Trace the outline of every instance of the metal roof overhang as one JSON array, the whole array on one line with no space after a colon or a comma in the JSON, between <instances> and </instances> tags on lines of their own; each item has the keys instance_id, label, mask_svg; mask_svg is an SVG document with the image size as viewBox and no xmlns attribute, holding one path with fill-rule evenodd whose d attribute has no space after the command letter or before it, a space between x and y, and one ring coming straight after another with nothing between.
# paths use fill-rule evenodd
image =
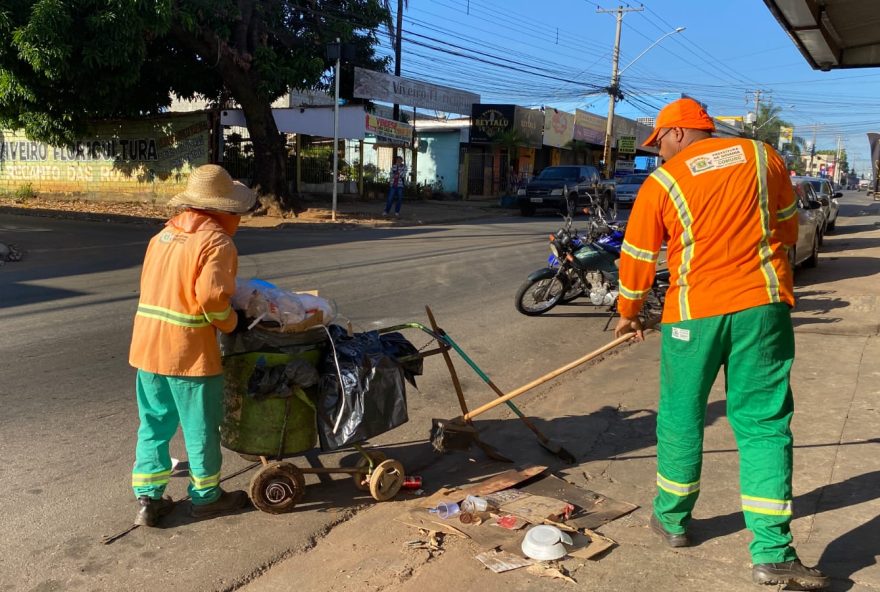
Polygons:
<instances>
[{"instance_id":1,"label":"metal roof overhang","mask_svg":"<svg viewBox=\"0 0 880 592\"><path fill-rule=\"evenodd\" d=\"M815 69L824 70L880 66L880 7L877 0L763 0L768 8L792 39L811 66Z\"/></svg>"}]
</instances>

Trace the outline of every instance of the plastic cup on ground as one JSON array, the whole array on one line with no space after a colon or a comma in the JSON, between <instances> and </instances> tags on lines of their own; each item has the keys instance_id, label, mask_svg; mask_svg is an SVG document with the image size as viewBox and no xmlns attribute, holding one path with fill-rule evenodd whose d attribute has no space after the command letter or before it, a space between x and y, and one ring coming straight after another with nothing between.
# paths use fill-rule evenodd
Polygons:
<instances>
[{"instance_id":1,"label":"plastic cup on ground","mask_svg":"<svg viewBox=\"0 0 880 592\"><path fill-rule=\"evenodd\" d=\"M437 515L442 519L448 519L457 516L461 511L460 507L458 503L450 502L440 502L436 507Z\"/></svg>"},{"instance_id":2,"label":"plastic cup on ground","mask_svg":"<svg viewBox=\"0 0 880 592\"><path fill-rule=\"evenodd\" d=\"M469 513L477 513L486 511L488 507L488 502L484 498L468 495L461 505L462 511Z\"/></svg>"}]
</instances>

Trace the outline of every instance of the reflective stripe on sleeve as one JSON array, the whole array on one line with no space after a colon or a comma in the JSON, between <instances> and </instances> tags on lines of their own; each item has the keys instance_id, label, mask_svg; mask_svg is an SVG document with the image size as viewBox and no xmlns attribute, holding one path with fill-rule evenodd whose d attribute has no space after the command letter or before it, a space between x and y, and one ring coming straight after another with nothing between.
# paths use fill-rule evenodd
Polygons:
<instances>
[{"instance_id":1,"label":"reflective stripe on sleeve","mask_svg":"<svg viewBox=\"0 0 880 592\"><path fill-rule=\"evenodd\" d=\"M179 326L194 328L209 326L211 322L203 315L191 315L156 306L144 304L139 304L136 315L144 317L151 318Z\"/></svg>"},{"instance_id":2,"label":"reflective stripe on sleeve","mask_svg":"<svg viewBox=\"0 0 880 592\"><path fill-rule=\"evenodd\" d=\"M770 515L785 516L792 515L792 500L780 500L742 495L742 509L749 512Z\"/></svg>"},{"instance_id":3,"label":"reflective stripe on sleeve","mask_svg":"<svg viewBox=\"0 0 880 592\"><path fill-rule=\"evenodd\" d=\"M771 262L772 254L769 244L771 235L769 201L767 183L767 157L765 143L758 141L753 141L756 157L756 167L758 190L758 197L762 236L758 246L758 254L761 268L770 302L775 303L780 302L779 287L779 282L776 272Z\"/></svg>"},{"instance_id":4,"label":"reflective stripe on sleeve","mask_svg":"<svg viewBox=\"0 0 880 592\"><path fill-rule=\"evenodd\" d=\"M664 491L682 497L698 492L700 488L700 481L696 481L691 483L681 483L670 480L664 477L658 472L657 475L657 486Z\"/></svg>"},{"instance_id":5,"label":"reflective stripe on sleeve","mask_svg":"<svg viewBox=\"0 0 880 592\"><path fill-rule=\"evenodd\" d=\"M132 473L132 486L136 487L154 485L165 485L170 481L171 470L169 470L156 473Z\"/></svg>"},{"instance_id":6,"label":"reflective stripe on sleeve","mask_svg":"<svg viewBox=\"0 0 880 592\"><path fill-rule=\"evenodd\" d=\"M690 211L686 200L676 180L664 169L660 166L652 175L668 193L673 203L683 229L681 237L681 242L683 247L681 263L678 270L677 286L679 287L679 297L680 319L687 320L691 318L688 296L688 275L694 255L693 217Z\"/></svg>"},{"instance_id":7,"label":"reflective stripe on sleeve","mask_svg":"<svg viewBox=\"0 0 880 592\"><path fill-rule=\"evenodd\" d=\"M621 249L621 252L637 260L653 263L659 258L659 252L654 252L636 247L624 239Z\"/></svg>"},{"instance_id":8,"label":"reflective stripe on sleeve","mask_svg":"<svg viewBox=\"0 0 880 592\"><path fill-rule=\"evenodd\" d=\"M797 210L797 203L795 200L792 204L785 208L777 211L777 221L784 221L791 218L796 214Z\"/></svg>"},{"instance_id":9,"label":"reflective stripe on sleeve","mask_svg":"<svg viewBox=\"0 0 880 592\"><path fill-rule=\"evenodd\" d=\"M222 321L226 319L231 315L232 311L232 307L227 307L224 311L217 313L212 313L205 311L204 316L209 321L216 321L214 320Z\"/></svg>"},{"instance_id":10,"label":"reflective stripe on sleeve","mask_svg":"<svg viewBox=\"0 0 880 592\"><path fill-rule=\"evenodd\" d=\"M191 481L195 489L205 489L218 486L220 481L220 474L219 472L216 474L211 476L205 477L200 478L190 474Z\"/></svg>"},{"instance_id":11,"label":"reflective stripe on sleeve","mask_svg":"<svg viewBox=\"0 0 880 592\"><path fill-rule=\"evenodd\" d=\"M619 282L618 285L619 295L628 299L637 301L643 299L651 289L639 290L633 290L626 287L626 286Z\"/></svg>"}]
</instances>

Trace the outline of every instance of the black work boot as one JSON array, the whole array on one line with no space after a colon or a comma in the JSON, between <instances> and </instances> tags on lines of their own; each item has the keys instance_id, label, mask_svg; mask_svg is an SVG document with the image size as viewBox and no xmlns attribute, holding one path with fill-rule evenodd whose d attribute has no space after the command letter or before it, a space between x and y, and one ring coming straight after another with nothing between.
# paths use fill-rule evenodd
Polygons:
<instances>
[{"instance_id":1,"label":"black work boot","mask_svg":"<svg viewBox=\"0 0 880 592\"><path fill-rule=\"evenodd\" d=\"M241 509L247 506L249 502L246 492L240 490L228 492L221 490L221 495L214 502L199 505L193 504L191 510L191 516L197 518L202 518L211 517L227 513L231 513Z\"/></svg>"},{"instance_id":2,"label":"black work boot","mask_svg":"<svg viewBox=\"0 0 880 592\"><path fill-rule=\"evenodd\" d=\"M137 499L139 506L138 512L134 522L135 525L151 527L155 527L161 517L168 515L172 511L174 503L170 497L166 496L159 499L153 499L146 496L142 496Z\"/></svg>"},{"instance_id":3,"label":"black work boot","mask_svg":"<svg viewBox=\"0 0 880 592\"><path fill-rule=\"evenodd\" d=\"M794 585L806 590L821 590L829 585L831 579L814 568L809 568L803 565L798 558L787 562L754 564L752 573L753 581L758 584L779 585Z\"/></svg>"},{"instance_id":4,"label":"black work boot","mask_svg":"<svg viewBox=\"0 0 880 592\"><path fill-rule=\"evenodd\" d=\"M674 534L667 531L659 521L656 516L652 513L650 521L651 528L656 534L660 535L669 546L675 548L690 546L690 540L686 532L681 534Z\"/></svg>"}]
</instances>

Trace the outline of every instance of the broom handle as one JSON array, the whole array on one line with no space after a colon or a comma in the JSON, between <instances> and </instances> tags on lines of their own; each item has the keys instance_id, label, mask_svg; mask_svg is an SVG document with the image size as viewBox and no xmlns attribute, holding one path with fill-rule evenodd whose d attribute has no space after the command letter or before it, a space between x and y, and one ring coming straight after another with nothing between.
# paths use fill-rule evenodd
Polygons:
<instances>
[{"instance_id":1,"label":"broom handle","mask_svg":"<svg viewBox=\"0 0 880 592\"><path fill-rule=\"evenodd\" d=\"M537 379L475 409L462 416L463 420L467 421L493 408L506 402L523 393L551 380L556 377L624 343L634 337L636 333L629 333L620 337L574 361L548 373Z\"/></svg>"}]
</instances>

